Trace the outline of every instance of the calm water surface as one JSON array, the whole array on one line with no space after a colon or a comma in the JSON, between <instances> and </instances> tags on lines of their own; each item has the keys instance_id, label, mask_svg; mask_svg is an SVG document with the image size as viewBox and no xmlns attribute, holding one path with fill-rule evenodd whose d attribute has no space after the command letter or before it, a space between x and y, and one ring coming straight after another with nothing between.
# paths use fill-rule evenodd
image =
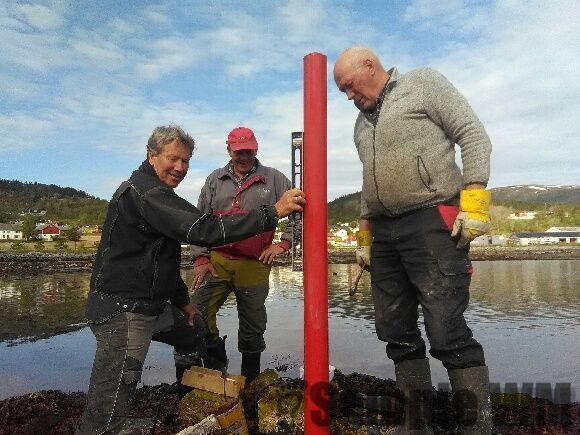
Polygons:
<instances>
[{"instance_id":1,"label":"calm water surface","mask_svg":"<svg viewBox=\"0 0 580 435\"><path fill-rule=\"evenodd\" d=\"M503 385L507 383L568 383L572 385L572 401L577 400L580 382L580 260L555 260L551 261L510 261L476 262L471 291L471 301L466 316L476 338L483 344L491 374L491 381ZM64 391L86 391L95 347L95 340L83 320L84 305L88 289L89 273L53 275L22 279L0 279L0 398L46 389L60 389ZM365 273L359 284L359 291L352 297L347 293L358 271L358 265L329 265L329 313L330 363L345 373L360 372L384 378L394 378L394 365L385 355L385 344L378 340L374 332L373 311L369 275ZM267 349L263 356L263 367L276 368L286 376L297 377L303 361L303 300L302 275L284 267L275 267L271 274L271 291L267 301L268 327L266 334ZM174 381L172 350L169 346L154 342L146 359L143 380L145 384L170 383ZM237 314L234 300L230 298L219 314L218 321L222 335L228 334L227 346L230 357L230 371L239 373L240 357L237 351ZM433 384L448 382L446 371L437 360L432 360ZM192 271L181 271L187 282L191 282Z\"/></svg>"}]
</instances>

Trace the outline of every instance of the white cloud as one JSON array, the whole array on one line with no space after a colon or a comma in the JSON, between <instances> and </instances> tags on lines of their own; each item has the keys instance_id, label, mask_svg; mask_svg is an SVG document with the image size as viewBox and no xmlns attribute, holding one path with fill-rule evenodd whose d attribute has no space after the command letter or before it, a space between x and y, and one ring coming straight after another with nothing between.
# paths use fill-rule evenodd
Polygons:
<instances>
[{"instance_id":1,"label":"white cloud","mask_svg":"<svg viewBox=\"0 0 580 435\"><path fill-rule=\"evenodd\" d=\"M5 98L8 100L15 102L22 100L27 100L40 94L43 90L43 86L37 83L30 82L30 81L12 74L2 72L0 75L0 98Z\"/></svg>"},{"instance_id":2,"label":"white cloud","mask_svg":"<svg viewBox=\"0 0 580 435\"><path fill-rule=\"evenodd\" d=\"M57 11L47 6L36 4L20 4L15 7L16 14L31 26L40 30L51 30L62 26L64 20L62 15Z\"/></svg>"},{"instance_id":3,"label":"white cloud","mask_svg":"<svg viewBox=\"0 0 580 435\"><path fill-rule=\"evenodd\" d=\"M2 28L0 31L0 37L2 41L2 64L6 64L15 66L24 69L27 74L45 74L51 71L68 65L69 59L66 55L66 50L62 43L62 39L58 35L47 33L43 34L39 33L23 33L16 29L12 28Z\"/></svg>"},{"instance_id":4,"label":"white cloud","mask_svg":"<svg viewBox=\"0 0 580 435\"><path fill-rule=\"evenodd\" d=\"M0 5L0 94L4 109L0 119L4 151L42 145L47 150L58 150L61 143L77 143L86 150L104 150L118 156L141 156L150 131L159 124L175 122L189 130L198 142L187 193L193 195L211 169L226 163L225 136L231 127L244 123L255 130L261 145L259 158L290 175L290 131L302 129L302 56L315 50L329 55L328 120L328 199L361 189L361 166L351 136L357 109L337 91L331 78L333 58L345 47L362 43L374 48L387 66L396 64L402 72L427 64L440 70L466 95L487 128L494 144L492 176L493 184L558 183L580 178L577 145L580 129L577 119L580 91L577 74L580 69L580 10L574 1L536 2L504 2L414 1L404 10L403 19L391 9L352 1L309 3L299 0L281 3L228 2L227 7L195 2L142 7L128 2L125 14L110 11L99 24L75 16L84 10L66 3ZM211 91L198 84L214 82Z\"/></svg>"},{"instance_id":5,"label":"white cloud","mask_svg":"<svg viewBox=\"0 0 580 435\"><path fill-rule=\"evenodd\" d=\"M328 102L328 186L328 197L331 199L361 190L362 184L362 166L355 148L353 137L354 123L358 113L352 102L348 101L345 96L334 89L330 88Z\"/></svg>"},{"instance_id":6,"label":"white cloud","mask_svg":"<svg viewBox=\"0 0 580 435\"><path fill-rule=\"evenodd\" d=\"M580 45L576 43L580 29L580 12L573 2L560 1L549 4L502 2L487 6L485 11L478 10L485 19L479 22L476 30L479 35L477 41L467 44L460 39L451 39L455 46L454 50L432 60L432 65L444 73L466 96L484 123L494 145L492 156L492 184L499 185L521 182L557 182L568 176L560 170L552 171L544 169L549 166L560 168L567 167L577 175L578 171L574 169L580 162L580 154L574 148L580 133L580 125L576 122L580 88L574 72L580 70ZM451 22L449 15L424 8L418 12L416 3L411 7L416 9L406 15L412 19L426 18L434 27ZM468 9L459 6L457 14ZM422 7L427 2L418 2ZM576 165L565 163L575 161Z\"/></svg>"},{"instance_id":7,"label":"white cloud","mask_svg":"<svg viewBox=\"0 0 580 435\"><path fill-rule=\"evenodd\" d=\"M160 5L152 5L144 8L142 13L144 17L155 25L168 25L171 23L171 19L168 7Z\"/></svg>"},{"instance_id":8,"label":"white cloud","mask_svg":"<svg viewBox=\"0 0 580 435\"><path fill-rule=\"evenodd\" d=\"M199 194L205 182L206 178L209 173L206 168L200 169L196 167L198 163L194 160L192 160L190 168L186 177L175 190L177 194L191 203L197 205Z\"/></svg>"},{"instance_id":9,"label":"white cloud","mask_svg":"<svg viewBox=\"0 0 580 435\"><path fill-rule=\"evenodd\" d=\"M2 132L3 139L0 143L0 149L5 152L9 152L33 146L38 137L44 136L55 130L55 126L52 120L44 114L40 116L37 115L33 116L23 113L16 112L9 115L0 115L0 132Z\"/></svg>"},{"instance_id":10,"label":"white cloud","mask_svg":"<svg viewBox=\"0 0 580 435\"><path fill-rule=\"evenodd\" d=\"M327 5L322 2L318 3L301 0L292 0L287 3L278 9L277 14L280 20L288 34L288 40L294 42L308 42L316 38L317 34L322 27L326 27L328 23L326 19L328 17L326 9Z\"/></svg>"},{"instance_id":11,"label":"white cloud","mask_svg":"<svg viewBox=\"0 0 580 435\"><path fill-rule=\"evenodd\" d=\"M105 39L100 35L84 35L71 41L70 48L78 53L81 58L87 60L94 64L98 64L101 69L106 66L109 68L117 69L124 64L125 56L122 49L115 43Z\"/></svg>"},{"instance_id":12,"label":"white cloud","mask_svg":"<svg viewBox=\"0 0 580 435\"><path fill-rule=\"evenodd\" d=\"M405 11L404 18L416 25L418 29L429 32L435 35L455 35L460 34L464 36L468 35L473 36L487 23L487 7L474 2L468 2L460 0L416 0L411 3Z\"/></svg>"},{"instance_id":13,"label":"white cloud","mask_svg":"<svg viewBox=\"0 0 580 435\"><path fill-rule=\"evenodd\" d=\"M116 17L113 17L107 24L113 31L118 32L124 34L131 34L136 33L139 29L139 27L125 19Z\"/></svg>"},{"instance_id":14,"label":"white cloud","mask_svg":"<svg viewBox=\"0 0 580 435\"><path fill-rule=\"evenodd\" d=\"M148 80L155 80L174 71L190 67L201 59L207 56L203 47L195 38L191 38L179 36L169 36L147 42L149 53L144 60L136 67L137 71L141 74Z\"/></svg>"}]
</instances>

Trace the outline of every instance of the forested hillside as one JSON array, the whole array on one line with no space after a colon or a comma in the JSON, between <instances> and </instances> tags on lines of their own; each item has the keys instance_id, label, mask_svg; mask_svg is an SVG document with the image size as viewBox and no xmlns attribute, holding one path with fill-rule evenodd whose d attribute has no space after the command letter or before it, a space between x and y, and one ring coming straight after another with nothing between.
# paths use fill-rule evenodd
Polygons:
<instances>
[{"instance_id":1,"label":"forested hillside","mask_svg":"<svg viewBox=\"0 0 580 435\"><path fill-rule=\"evenodd\" d=\"M580 186L539 186L512 186L491 189L492 195L492 203L491 212L493 220L493 234L522 231L543 231L552 226L580 226ZM36 183L25 183L17 181L0 179L0 222L22 221L21 213L30 210L43 210L47 213L42 216L42 220L60 221L71 225L98 225L103 223L108 202L94 197L74 188ZM330 225L340 222L357 222L360 211L360 191L334 199L328 205L328 217ZM537 211L536 219L524 221L510 220L507 216L518 211Z\"/></svg>"},{"instance_id":2,"label":"forested hillside","mask_svg":"<svg viewBox=\"0 0 580 435\"><path fill-rule=\"evenodd\" d=\"M492 202L491 211L493 226L492 233L497 234L526 231L537 231L541 232L553 226L580 226L580 186L539 186L513 186L490 189L492 194ZM360 191L334 199L328 205L329 224L334 224L338 222L357 222L360 211ZM509 215L520 211L537 211L536 219L523 221L507 219Z\"/></svg>"},{"instance_id":3,"label":"forested hillside","mask_svg":"<svg viewBox=\"0 0 580 435\"><path fill-rule=\"evenodd\" d=\"M96 198L84 192L73 188L39 183L27 183L14 180L8 180L0 179L0 222L8 222L22 220L21 213L31 210L46 211L41 220L49 220L65 222L71 225L93 225L102 224L106 211L107 201Z\"/></svg>"}]
</instances>

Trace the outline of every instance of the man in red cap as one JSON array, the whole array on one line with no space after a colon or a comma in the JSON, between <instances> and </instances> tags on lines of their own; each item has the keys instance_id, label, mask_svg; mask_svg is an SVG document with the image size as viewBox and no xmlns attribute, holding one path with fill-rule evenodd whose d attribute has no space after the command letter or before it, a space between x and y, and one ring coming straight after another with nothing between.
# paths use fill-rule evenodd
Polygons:
<instances>
[{"instance_id":1,"label":"man in red cap","mask_svg":"<svg viewBox=\"0 0 580 435\"><path fill-rule=\"evenodd\" d=\"M263 336L266 328L266 314L265 301L269 291L269 275L273 258L291 248L292 227L295 223L291 221L279 242L273 243L274 231L267 231L235 243L231 243L209 249L192 245L194 260L194 279L192 285L194 291L192 301L202 313L207 325L208 335L207 340L208 350L204 360L204 367L222 370L227 364L224 338L220 338L216 318L218 311L232 292L236 295L239 321L238 338L238 349L242 355L242 373L250 383L260 372L260 356L266 346ZM201 212L226 215L243 214L261 205L273 205L291 186L290 180L278 170L262 165L257 158L258 143L252 130L245 127L236 127L228 134L227 150L231 160L222 168L217 169L208 176L199 198L198 207Z\"/></svg>"}]
</instances>

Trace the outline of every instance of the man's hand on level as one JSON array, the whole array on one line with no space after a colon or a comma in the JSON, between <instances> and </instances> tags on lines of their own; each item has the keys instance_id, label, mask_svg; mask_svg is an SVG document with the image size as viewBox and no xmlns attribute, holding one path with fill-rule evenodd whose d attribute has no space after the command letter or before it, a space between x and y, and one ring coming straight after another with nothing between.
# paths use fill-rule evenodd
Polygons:
<instances>
[{"instance_id":1,"label":"man's hand on level","mask_svg":"<svg viewBox=\"0 0 580 435\"><path fill-rule=\"evenodd\" d=\"M259 261L269 265L271 264L276 256L286 251L276 243L272 244L262 251L259 257Z\"/></svg>"}]
</instances>

